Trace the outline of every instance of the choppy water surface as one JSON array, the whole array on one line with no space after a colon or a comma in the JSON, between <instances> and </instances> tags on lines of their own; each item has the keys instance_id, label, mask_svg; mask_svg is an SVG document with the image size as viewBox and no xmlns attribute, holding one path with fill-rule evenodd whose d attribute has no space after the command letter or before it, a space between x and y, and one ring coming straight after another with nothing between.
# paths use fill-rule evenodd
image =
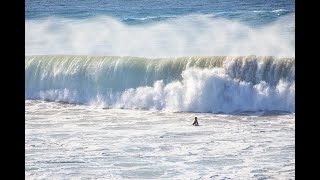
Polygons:
<instances>
[{"instance_id":1,"label":"choppy water surface","mask_svg":"<svg viewBox=\"0 0 320 180\"><path fill-rule=\"evenodd\" d=\"M81 105L64 104L52 102L26 100L25 123L25 166L26 170L25 175L26 179L113 179L263 179L295 179L295 115L274 112L250 114L246 113L235 115L200 113L175 113L162 111L113 109L104 109ZM194 115L198 117L200 126L196 127L191 125Z\"/></svg>"}]
</instances>

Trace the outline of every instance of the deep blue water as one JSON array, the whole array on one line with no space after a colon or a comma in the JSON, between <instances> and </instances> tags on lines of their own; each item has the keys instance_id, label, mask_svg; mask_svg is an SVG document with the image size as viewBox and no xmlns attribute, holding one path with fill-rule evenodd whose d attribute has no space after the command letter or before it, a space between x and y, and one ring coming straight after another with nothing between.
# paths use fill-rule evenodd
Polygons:
<instances>
[{"instance_id":1,"label":"deep blue water","mask_svg":"<svg viewBox=\"0 0 320 180\"><path fill-rule=\"evenodd\" d=\"M110 16L116 18L121 21L128 24L132 24L147 23L164 20L190 14L206 14L216 18L223 18L240 21L250 25L261 25L269 23L276 20L278 18L295 12L295 1L291 0L271 0L267 1L263 0L184 0L116 0L113 1L109 0L53 0L46 1L42 0L26 0L25 7L25 15L26 19L41 19L54 16L55 17L60 17L80 19L97 16Z\"/></svg>"}]
</instances>

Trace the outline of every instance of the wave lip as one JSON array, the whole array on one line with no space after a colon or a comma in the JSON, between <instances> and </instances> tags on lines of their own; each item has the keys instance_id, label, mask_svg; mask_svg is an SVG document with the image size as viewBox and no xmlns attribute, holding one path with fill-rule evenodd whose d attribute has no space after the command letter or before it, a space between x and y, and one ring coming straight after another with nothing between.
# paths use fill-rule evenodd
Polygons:
<instances>
[{"instance_id":1,"label":"wave lip","mask_svg":"<svg viewBox=\"0 0 320 180\"><path fill-rule=\"evenodd\" d=\"M122 56L53 56L47 55L45 56L26 56L25 61L25 99L36 99L67 102L71 103L92 104L103 107L111 108L146 109L153 109L171 111L214 112L222 112L227 113L247 111L280 111L295 112L295 58L282 58L270 56L207 56L151 59L138 57Z\"/></svg>"}]
</instances>

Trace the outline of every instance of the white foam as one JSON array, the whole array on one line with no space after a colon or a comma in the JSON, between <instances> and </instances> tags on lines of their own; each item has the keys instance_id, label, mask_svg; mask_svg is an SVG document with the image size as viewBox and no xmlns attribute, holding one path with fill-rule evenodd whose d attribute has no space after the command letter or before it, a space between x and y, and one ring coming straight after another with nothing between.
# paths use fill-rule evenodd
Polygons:
<instances>
[{"instance_id":1,"label":"white foam","mask_svg":"<svg viewBox=\"0 0 320 180\"><path fill-rule=\"evenodd\" d=\"M189 57L174 59L149 59L129 57L119 57L61 56L32 56L26 59L26 84L25 88L26 99L37 99L89 104L101 107L110 107L134 109L152 109L169 111L220 112L227 112L273 110L295 112L295 71L294 58L282 58L249 56L245 57Z\"/></svg>"},{"instance_id":2,"label":"white foam","mask_svg":"<svg viewBox=\"0 0 320 180\"><path fill-rule=\"evenodd\" d=\"M265 25L261 27L251 27L240 22L220 18L216 18L212 15L193 15L174 18L159 22L155 22L147 24L131 25L124 24L120 21L108 16L104 16L85 19L69 19L57 17L51 17L46 19L36 20L26 20L25 25L26 25L25 42L27 55L54 54L110 55L127 56L152 57L168 57L185 56L208 55L247 55L249 54L262 55L285 56L294 57L295 48L294 41L294 15L291 14L271 24Z\"/></svg>"},{"instance_id":3,"label":"white foam","mask_svg":"<svg viewBox=\"0 0 320 180\"><path fill-rule=\"evenodd\" d=\"M46 102L27 101L26 110L25 154L26 179L154 179L211 179L254 179L258 176L269 179L294 179L295 175L295 138L294 134L295 128L295 118L293 114L256 117L257 116L246 116L247 120L238 115L231 115L225 116L203 113L196 113L200 126L191 126L194 118L194 113L173 113L158 111L152 112L148 111L111 109L104 110L91 108L85 106Z\"/></svg>"},{"instance_id":4,"label":"white foam","mask_svg":"<svg viewBox=\"0 0 320 180\"><path fill-rule=\"evenodd\" d=\"M251 83L232 79L225 74L224 69L201 70L199 69L187 69L182 74L183 79L181 82L175 81L164 86L163 81L156 81L153 87L142 87L127 90L121 95L120 100L116 102L116 107L127 108L133 108L148 109L152 108L157 109L162 109L172 111L184 111L207 112L224 112L249 111L270 110L295 111L294 105L295 89L295 83L289 83L284 81L280 81L275 88L263 81L254 85Z\"/></svg>"},{"instance_id":5,"label":"white foam","mask_svg":"<svg viewBox=\"0 0 320 180\"><path fill-rule=\"evenodd\" d=\"M288 10L282 9L277 9L275 10L270 11L273 12L277 12L275 13L282 12L286 12Z\"/></svg>"}]
</instances>

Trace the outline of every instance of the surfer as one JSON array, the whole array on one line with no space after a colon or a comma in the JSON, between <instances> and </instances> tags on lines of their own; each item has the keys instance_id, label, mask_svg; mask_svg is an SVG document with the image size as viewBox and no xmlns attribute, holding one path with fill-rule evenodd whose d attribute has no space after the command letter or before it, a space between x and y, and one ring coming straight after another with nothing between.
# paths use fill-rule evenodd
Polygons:
<instances>
[{"instance_id":1,"label":"surfer","mask_svg":"<svg viewBox=\"0 0 320 180\"><path fill-rule=\"evenodd\" d=\"M196 116L192 125L197 126L199 126L197 119L197 118Z\"/></svg>"}]
</instances>

